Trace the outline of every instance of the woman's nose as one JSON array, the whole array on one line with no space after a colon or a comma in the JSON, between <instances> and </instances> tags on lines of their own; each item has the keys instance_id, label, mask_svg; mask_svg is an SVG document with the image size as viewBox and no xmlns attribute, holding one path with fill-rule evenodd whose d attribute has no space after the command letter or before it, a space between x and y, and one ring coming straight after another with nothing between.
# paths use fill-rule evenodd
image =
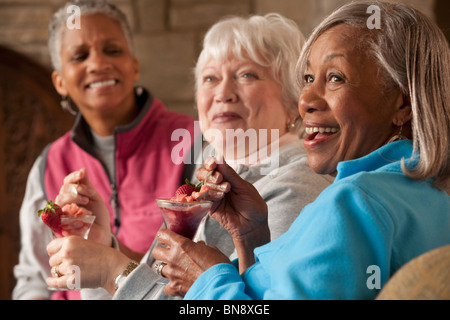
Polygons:
<instances>
[{"instance_id":1,"label":"woman's nose","mask_svg":"<svg viewBox=\"0 0 450 320\"><path fill-rule=\"evenodd\" d=\"M236 93L236 89L231 79L223 79L220 84L216 89L217 89L215 96L215 98L217 102L226 103L234 103L238 101L238 96Z\"/></svg>"},{"instance_id":2,"label":"woman's nose","mask_svg":"<svg viewBox=\"0 0 450 320\"><path fill-rule=\"evenodd\" d=\"M306 89L303 89L299 99L298 105L298 109L301 116L304 117L305 114L309 113L313 113L313 112L322 110L326 108L326 102L321 95L318 94L315 88L312 86Z\"/></svg>"},{"instance_id":3,"label":"woman's nose","mask_svg":"<svg viewBox=\"0 0 450 320\"><path fill-rule=\"evenodd\" d=\"M88 63L88 71L90 72L94 72L98 73L99 72L103 72L107 71L112 68L112 66L108 58L104 55L103 54L96 51L94 51L90 53L90 54L87 61Z\"/></svg>"}]
</instances>

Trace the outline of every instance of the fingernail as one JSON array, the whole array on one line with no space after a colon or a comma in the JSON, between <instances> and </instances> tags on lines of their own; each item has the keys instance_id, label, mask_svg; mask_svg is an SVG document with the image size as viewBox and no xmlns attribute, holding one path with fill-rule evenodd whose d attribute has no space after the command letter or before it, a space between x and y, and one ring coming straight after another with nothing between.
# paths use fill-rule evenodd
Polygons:
<instances>
[{"instance_id":1,"label":"fingernail","mask_svg":"<svg viewBox=\"0 0 450 320\"><path fill-rule=\"evenodd\" d=\"M71 193L73 197L77 197L78 196L78 192L76 187L74 186L72 186Z\"/></svg>"},{"instance_id":2,"label":"fingernail","mask_svg":"<svg viewBox=\"0 0 450 320\"><path fill-rule=\"evenodd\" d=\"M204 166L209 166L213 164L215 162L215 158L214 157L210 157L206 159L204 164L206 165Z\"/></svg>"}]
</instances>

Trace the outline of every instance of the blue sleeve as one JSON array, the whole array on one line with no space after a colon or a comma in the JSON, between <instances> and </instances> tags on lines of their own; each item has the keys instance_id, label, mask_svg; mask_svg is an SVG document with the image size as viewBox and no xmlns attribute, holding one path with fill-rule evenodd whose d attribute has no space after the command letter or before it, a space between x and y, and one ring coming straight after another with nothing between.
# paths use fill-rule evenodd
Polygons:
<instances>
[{"instance_id":1,"label":"blue sleeve","mask_svg":"<svg viewBox=\"0 0 450 320\"><path fill-rule=\"evenodd\" d=\"M382 203L350 181L332 186L302 212L280 244L272 243L273 248L261 248L259 258L271 274L271 285L264 295L264 299L374 299L380 288L388 279L390 272L390 256L393 234L393 223ZM269 261L279 261L276 264Z\"/></svg>"},{"instance_id":2,"label":"blue sleeve","mask_svg":"<svg viewBox=\"0 0 450 320\"><path fill-rule=\"evenodd\" d=\"M183 299L188 300L248 300L251 298L245 294L245 285L236 267L231 264L218 264L205 271L194 283Z\"/></svg>"},{"instance_id":3,"label":"blue sleeve","mask_svg":"<svg viewBox=\"0 0 450 320\"><path fill-rule=\"evenodd\" d=\"M247 270L242 277L233 265L218 265L208 270L196 281L186 297L188 299L246 299L251 298L266 299L373 299L379 292L378 288L386 282L390 273L390 255L394 230L393 223L382 202L377 200L368 192L351 182L333 185L320 195L315 202L305 208L288 231L278 239L255 250L257 264ZM376 276L372 282L371 276Z\"/></svg>"}]
</instances>

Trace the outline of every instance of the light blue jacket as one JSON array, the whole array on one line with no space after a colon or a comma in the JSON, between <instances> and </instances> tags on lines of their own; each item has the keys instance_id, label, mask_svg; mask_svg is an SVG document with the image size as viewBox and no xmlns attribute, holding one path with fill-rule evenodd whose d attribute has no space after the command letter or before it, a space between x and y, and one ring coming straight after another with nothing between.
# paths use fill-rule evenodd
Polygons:
<instances>
[{"instance_id":1,"label":"light blue jacket","mask_svg":"<svg viewBox=\"0 0 450 320\"><path fill-rule=\"evenodd\" d=\"M276 240L255 250L256 263L240 276L236 267L230 264L219 264L209 269L200 276L186 295L184 299L373 299L394 272L407 262L425 252L450 243L450 196L432 186L432 181L414 181L405 176L401 168L401 158L410 159L412 154L412 141L400 141L385 146L365 157L339 164L336 180L311 204L302 211L287 233ZM415 165L412 159L408 164Z\"/></svg>"}]
</instances>

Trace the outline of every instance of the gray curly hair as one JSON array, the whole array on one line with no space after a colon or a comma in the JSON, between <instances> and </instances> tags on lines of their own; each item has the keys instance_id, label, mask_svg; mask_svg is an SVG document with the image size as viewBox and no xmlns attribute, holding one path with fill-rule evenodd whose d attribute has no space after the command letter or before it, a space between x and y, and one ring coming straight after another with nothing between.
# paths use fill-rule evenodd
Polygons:
<instances>
[{"instance_id":1,"label":"gray curly hair","mask_svg":"<svg viewBox=\"0 0 450 320\"><path fill-rule=\"evenodd\" d=\"M114 5L104 0L73 0L68 2L54 14L50 22L48 32L48 46L52 64L54 70L61 71L61 51L63 31L67 21L73 13L67 12L70 6L76 6L80 9L81 15L95 14L100 13L105 15L118 22L125 36L129 45L130 51L133 55L134 50L133 45L133 39L131 29L124 13Z\"/></svg>"}]
</instances>

